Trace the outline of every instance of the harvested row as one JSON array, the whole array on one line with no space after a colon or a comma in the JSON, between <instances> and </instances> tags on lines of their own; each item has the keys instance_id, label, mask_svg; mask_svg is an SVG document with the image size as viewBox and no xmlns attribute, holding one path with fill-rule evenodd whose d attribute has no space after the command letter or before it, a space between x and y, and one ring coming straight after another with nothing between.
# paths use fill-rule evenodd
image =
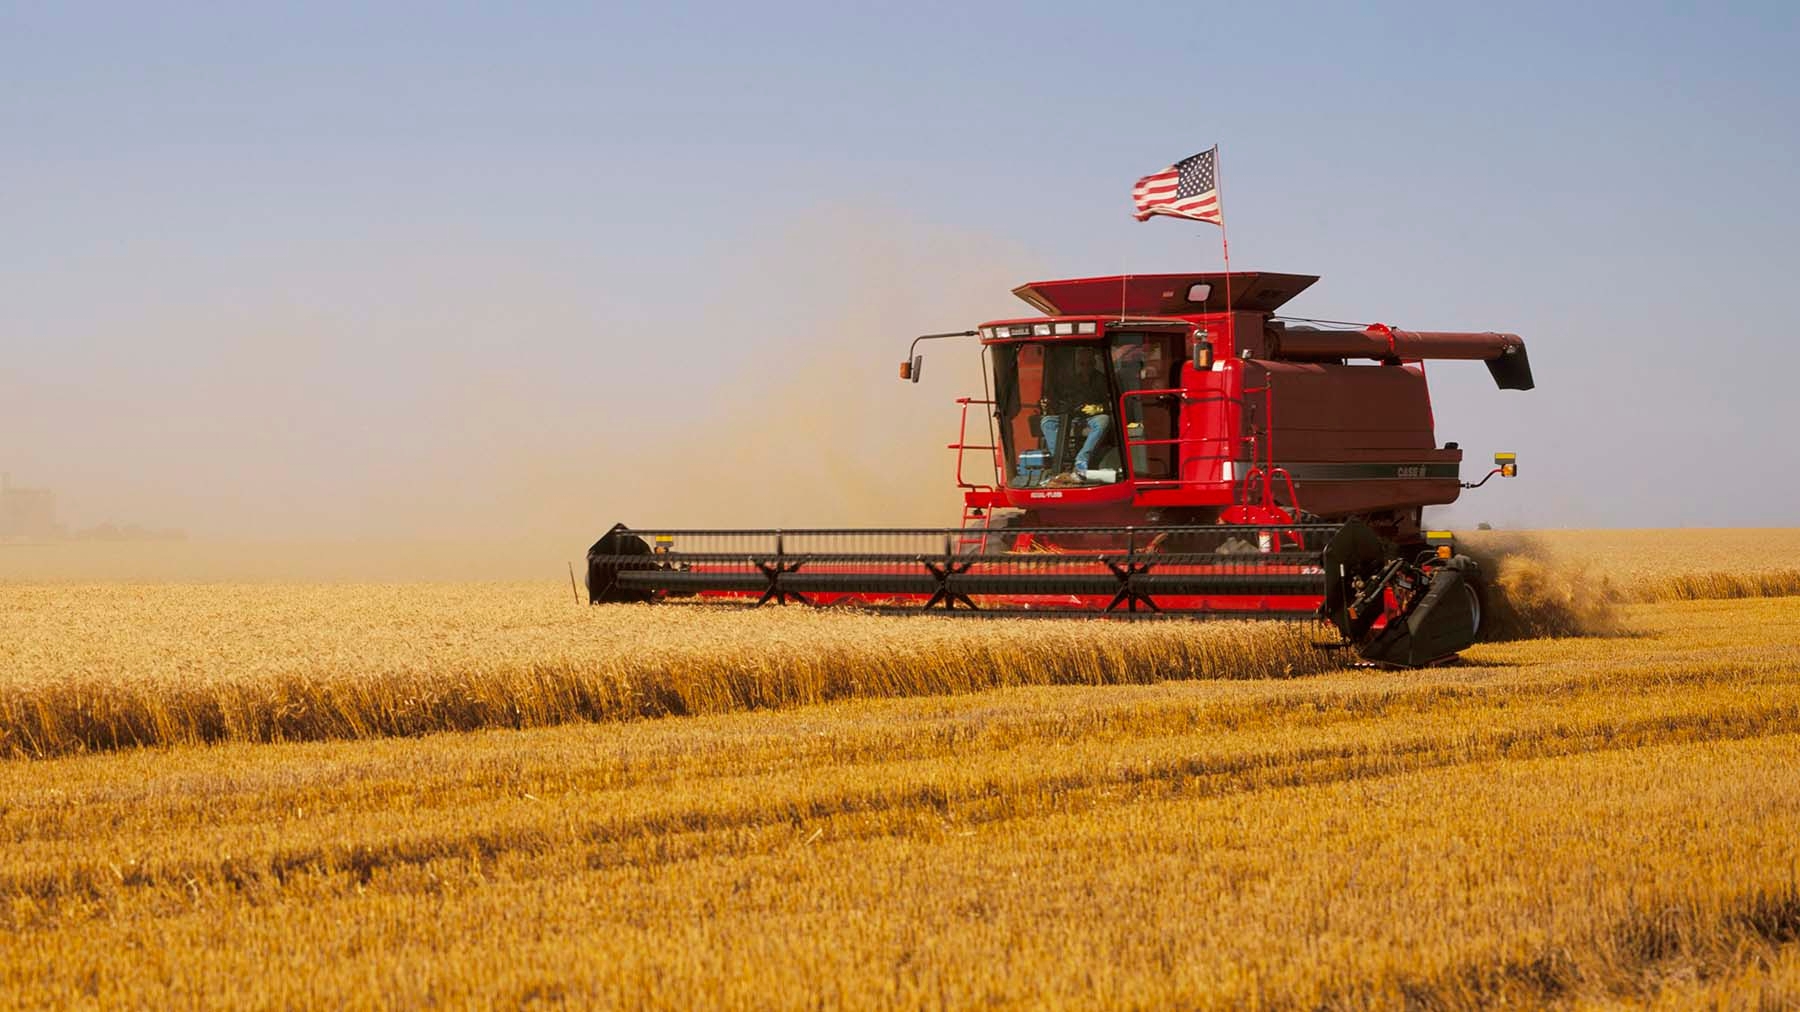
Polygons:
<instances>
[{"instance_id":1,"label":"harvested row","mask_svg":"<svg viewBox=\"0 0 1800 1012\"><path fill-rule=\"evenodd\" d=\"M443 860L592 852L607 865L658 865L711 855L742 856L786 845L781 829L800 818L840 840L904 833L932 814L952 812L964 828L1105 805L1214 796L1375 778L1505 758L1507 762L1677 743L1800 734L1800 690L1788 668L1764 662L1726 670L1658 671L1652 685L1629 663L1604 674L1498 688L1448 679L1418 688L1384 687L1380 680L1222 694L1218 683L1169 686L1167 690L994 700L933 715L903 707L887 723L876 707L813 716L807 734L745 731L740 721L657 727L626 741L608 732L574 730L530 745L493 738L469 743L453 771L412 768L396 754L314 755L309 775L271 780L238 770L221 779L165 776L143 790L64 778L56 799L21 794L0 823L9 858L0 862L0 897L30 898L38 915L93 916L145 898L180 896L188 889L275 888L301 870L356 876ZM104 851L52 858L89 838L95 824L108 825L111 841ZM334 815L289 819L272 839L258 816L311 810ZM390 819L381 801L397 792L408 795L408 819ZM534 802L557 798L565 817L548 827ZM0 904L0 927L19 930L18 907ZM9 786L42 779L27 768ZM1053 705L1068 719L1044 719Z\"/></svg>"}]
</instances>

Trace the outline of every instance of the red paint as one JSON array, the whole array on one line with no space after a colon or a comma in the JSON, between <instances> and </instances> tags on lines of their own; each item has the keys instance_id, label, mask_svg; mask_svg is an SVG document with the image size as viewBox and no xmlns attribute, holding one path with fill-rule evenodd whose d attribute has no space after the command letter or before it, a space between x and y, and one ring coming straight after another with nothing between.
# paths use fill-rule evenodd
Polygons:
<instances>
[{"instance_id":1,"label":"red paint","mask_svg":"<svg viewBox=\"0 0 1800 1012\"><path fill-rule=\"evenodd\" d=\"M1318 279L1312 276L1240 272L1121 276L1032 282L1014 293L1051 315L990 321L980 326L983 345L1109 344L1115 334L1182 334L1184 354L1195 331L1203 330L1214 351L1212 368L1195 368L1190 358L1178 368L1179 384L1143 390L1117 390L1111 438L1124 478L1118 484L1080 485L1053 490L1007 487L1022 450L1040 447L1021 410L992 431L996 474L973 481L959 468L968 503L1025 510L1025 525L1147 524L1169 515L1200 523L1254 510L1260 517L1365 518L1401 537L1416 532L1422 507L1454 502L1460 491L1461 450L1442 448L1437 441L1423 359L1490 359L1524 349L1516 334L1400 330L1381 325L1314 330L1273 320L1274 311ZM1148 405L1164 395L1179 399L1175 429L1152 435ZM1094 335L1014 336L1010 329L1045 324L1094 324ZM1038 390L1041 352L1017 353L1018 387ZM1137 475L1135 461L1174 453L1178 462L1174 474ZM1135 417L1144 431L1133 434L1124 423ZM970 444L966 413L960 447Z\"/></svg>"}]
</instances>

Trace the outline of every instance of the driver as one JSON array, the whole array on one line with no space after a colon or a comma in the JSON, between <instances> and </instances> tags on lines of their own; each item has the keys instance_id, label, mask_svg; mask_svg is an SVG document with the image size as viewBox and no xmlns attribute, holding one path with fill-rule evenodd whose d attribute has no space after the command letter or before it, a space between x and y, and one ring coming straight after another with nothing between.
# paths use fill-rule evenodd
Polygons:
<instances>
[{"instance_id":1,"label":"driver","mask_svg":"<svg viewBox=\"0 0 1800 1012\"><path fill-rule=\"evenodd\" d=\"M1040 425L1046 450L1055 458L1061 448L1062 423L1064 418L1086 418L1086 437L1074 455L1073 470L1078 478L1087 470L1092 455L1111 426L1111 419L1107 411L1109 393L1104 372L1100 367L1097 354L1093 349L1073 348L1072 364L1065 356L1063 369L1052 369L1045 397L1040 401L1041 421Z\"/></svg>"}]
</instances>

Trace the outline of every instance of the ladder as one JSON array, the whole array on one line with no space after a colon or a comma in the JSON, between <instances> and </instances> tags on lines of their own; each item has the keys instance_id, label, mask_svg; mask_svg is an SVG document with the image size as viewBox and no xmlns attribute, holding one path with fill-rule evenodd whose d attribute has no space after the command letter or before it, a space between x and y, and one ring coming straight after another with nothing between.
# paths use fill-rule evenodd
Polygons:
<instances>
[{"instance_id":1,"label":"ladder","mask_svg":"<svg viewBox=\"0 0 1800 1012\"><path fill-rule=\"evenodd\" d=\"M986 554L991 526L992 509L988 507L973 506L965 503L962 514L961 533L957 541L958 553Z\"/></svg>"}]
</instances>

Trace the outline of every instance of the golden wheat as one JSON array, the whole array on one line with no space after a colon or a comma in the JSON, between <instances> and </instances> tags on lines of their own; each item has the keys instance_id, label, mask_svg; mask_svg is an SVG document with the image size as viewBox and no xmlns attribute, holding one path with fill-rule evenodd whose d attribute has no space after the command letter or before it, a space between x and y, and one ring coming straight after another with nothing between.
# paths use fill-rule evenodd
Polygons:
<instances>
[{"instance_id":1,"label":"golden wheat","mask_svg":"<svg viewBox=\"0 0 1800 1012\"><path fill-rule=\"evenodd\" d=\"M1297 624L979 621L697 607L572 607L552 585L0 585L7 607L0 620L0 754L42 757L84 750L236 740L275 741L369 737L786 706L844 698L962 692L1003 685L1154 681L1167 678L1280 677L1328 671L1338 660L1315 647L1328 630ZM1622 627L1615 601L1626 597L1592 570L1550 557L1531 543L1497 537L1478 549L1490 572L1486 634L1491 640L1614 633ZM1662 599L1775 593L1786 587L1779 573L1756 578L1670 577L1633 598Z\"/></svg>"},{"instance_id":2,"label":"golden wheat","mask_svg":"<svg viewBox=\"0 0 1800 1012\"><path fill-rule=\"evenodd\" d=\"M1005 685L1134 683L1173 678L1270 678L1319 672L1337 663L1313 646L1318 630L1293 623L1130 623L892 617L782 609L573 605L551 585L399 586L388 587L54 585L0 588L7 607L0 620L0 754L42 757L84 750L226 741L279 741L372 737L799 705L845 698L965 692Z\"/></svg>"},{"instance_id":3,"label":"golden wheat","mask_svg":"<svg viewBox=\"0 0 1800 1012\"><path fill-rule=\"evenodd\" d=\"M1331 637L1323 627L1229 624L1137 626L1112 622L964 621L782 611L753 613L703 607L575 609L550 585L0 585L0 671L0 754L43 757L75 751L203 742L357 738L796 705L842 698L961 692L1002 685L1149 681L1166 678L1279 677L1329 670L1337 661L1312 646ZM1655 547L1664 559L1769 558L1787 532L1742 532L1710 556L1697 546L1708 535L1560 532L1553 534L1482 533L1466 540L1490 576L1485 636L1498 640L1614 634L1624 629L1619 602L1779 596L1800 592L1800 571L1685 572L1628 568L1625 555ZM1747 557L1742 538L1752 538L1764 551Z\"/></svg>"},{"instance_id":4,"label":"golden wheat","mask_svg":"<svg viewBox=\"0 0 1800 1012\"><path fill-rule=\"evenodd\" d=\"M1742 529L1471 532L1462 538L1463 545L1494 568L1505 569L1505 562L1521 562L1550 571L1550 582L1581 586L1575 593L1638 602L1792 596L1800 594L1800 572L1791 562L1800 556L1800 529Z\"/></svg>"},{"instance_id":5,"label":"golden wheat","mask_svg":"<svg viewBox=\"0 0 1800 1012\"><path fill-rule=\"evenodd\" d=\"M576 1005L635 1006L1468 1008L1548 1004L1790 1004L1799 999L1800 869L1800 600L1632 605L1633 636L1481 644L1462 666L1415 672L1337 671L1306 679L1009 687L950 696L850 700L778 710L413 738L125 751L0 765L1 993L14 1005L337 1007ZM231 657L231 635L206 650Z\"/></svg>"},{"instance_id":6,"label":"golden wheat","mask_svg":"<svg viewBox=\"0 0 1800 1012\"><path fill-rule=\"evenodd\" d=\"M1643 578L1633 588L1633 599L1644 601L1740 599L1746 598L1800 596L1800 569L1770 570L1771 571L1678 573L1656 578Z\"/></svg>"},{"instance_id":7,"label":"golden wheat","mask_svg":"<svg viewBox=\"0 0 1800 1012\"><path fill-rule=\"evenodd\" d=\"M669 1007L1060 1005L1309 1008L1800 1003L1800 737L1800 600L1718 600L1789 592L1778 571L1723 568L1629 570L1618 561L1517 541L1490 553L1490 620L1516 640L1476 645L1458 667L1388 673L1342 668L1310 625L981 621L679 606L585 608L549 585L0 585L0 721L9 753L46 760L0 762L0 994L7 1005L240 1007L591 1004Z\"/></svg>"}]
</instances>

